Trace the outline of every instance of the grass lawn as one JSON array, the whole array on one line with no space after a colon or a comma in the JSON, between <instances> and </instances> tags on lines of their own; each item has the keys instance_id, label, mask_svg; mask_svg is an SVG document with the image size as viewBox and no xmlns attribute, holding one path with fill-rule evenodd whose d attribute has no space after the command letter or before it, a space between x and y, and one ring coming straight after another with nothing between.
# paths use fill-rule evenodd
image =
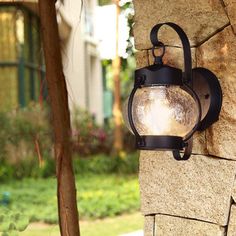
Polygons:
<instances>
[{"instance_id":1,"label":"grass lawn","mask_svg":"<svg viewBox=\"0 0 236 236\"><path fill-rule=\"evenodd\" d=\"M142 228L141 219L128 222L123 217L112 220L96 220L107 217L113 217L120 214L136 212L139 208L139 193L138 180L137 176L123 175L113 175L96 175L76 176L76 181L78 192L78 205L80 214L82 221L82 230L84 236L93 235L112 235L110 231L109 234L94 234L89 232L94 229L98 230L113 230L116 235L116 226L115 221L120 222L121 226L117 225L117 233L121 229L128 230L134 228L133 230ZM48 179L26 179L19 181L13 181L0 185L0 200L2 203L0 207L0 231L6 229L10 223L14 223L17 230L21 231L27 226L28 222L44 222L52 224L57 223L57 209L56 186L56 180L52 178ZM10 203L4 206L4 194L9 194ZM46 232L58 230L53 226L47 226ZM108 222L109 227L103 227L104 222ZM21 234L33 236L34 234ZM37 235L47 235L42 233Z\"/></svg>"},{"instance_id":2,"label":"grass lawn","mask_svg":"<svg viewBox=\"0 0 236 236\"><path fill-rule=\"evenodd\" d=\"M143 216L139 213L132 213L134 214L118 216L110 218L100 219L92 221L80 221L81 235L84 236L116 236L122 234L127 233L138 230L143 228ZM39 223L33 223L23 232L18 235L21 236L59 236L59 230L58 226Z\"/></svg>"}]
</instances>

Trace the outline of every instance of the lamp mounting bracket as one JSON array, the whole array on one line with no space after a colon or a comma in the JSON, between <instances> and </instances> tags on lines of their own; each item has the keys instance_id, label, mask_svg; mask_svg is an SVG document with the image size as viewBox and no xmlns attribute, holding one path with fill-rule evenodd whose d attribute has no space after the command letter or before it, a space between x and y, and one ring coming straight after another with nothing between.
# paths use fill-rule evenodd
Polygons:
<instances>
[{"instance_id":1,"label":"lamp mounting bracket","mask_svg":"<svg viewBox=\"0 0 236 236\"><path fill-rule=\"evenodd\" d=\"M195 68L192 70L193 82L193 89L198 96L201 104L202 114L201 120L199 125L197 130L201 131L206 129L219 119L219 115L221 110L222 102L222 92L220 84L217 78L214 73L207 69L206 68L198 67L199 68Z\"/></svg>"}]
</instances>

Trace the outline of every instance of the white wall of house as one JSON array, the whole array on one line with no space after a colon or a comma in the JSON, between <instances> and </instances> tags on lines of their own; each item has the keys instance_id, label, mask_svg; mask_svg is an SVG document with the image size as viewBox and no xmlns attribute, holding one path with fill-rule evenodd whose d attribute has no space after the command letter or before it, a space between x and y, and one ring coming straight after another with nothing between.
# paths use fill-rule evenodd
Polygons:
<instances>
[{"instance_id":1,"label":"white wall of house","mask_svg":"<svg viewBox=\"0 0 236 236\"><path fill-rule=\"evenodd\" d=\"M95 116L97 122L101 124L103 123L103 87L101 63L98 51L98 42L94 33L95 17L95 9L97 5L97 0L90 0L84 1L84 4L81 9L81 1L75 0L64 0L64 4L58 4L58 13L59 29L62 42L62 50L64 70L69 96L69 106L72 112L75 107L78 107L86 109Z\"/></svg>"},{"instance_id":2,"label":"white wall of house","mask_svg":"<svg viewBox=\"0 0 236 236\"><path fill-rule=\"evenodd\" d=\"M116 48L116 8L115 4L111 4L109 5L101 6L97 6L96 9L96 23L95 21L96 29L96 33L97 37L99 40L99 46L100 54L102 59L113 59L115 58ZM129 28L128 28L126 16L124 12L120 12L119 19L119 41L118 48L119 56L125 58L129 55L126 53L126 49L128 45L127 40L129 37Z\"/></svg>"}]
</instances>

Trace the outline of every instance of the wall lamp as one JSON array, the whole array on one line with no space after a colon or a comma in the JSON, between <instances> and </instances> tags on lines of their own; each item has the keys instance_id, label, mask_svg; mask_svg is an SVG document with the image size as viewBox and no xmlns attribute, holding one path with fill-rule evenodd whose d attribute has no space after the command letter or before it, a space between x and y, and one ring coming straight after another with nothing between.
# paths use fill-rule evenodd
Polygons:
<instances>
[{"instance_id":1,"label":"wall lamp","mask_svg":"<svg viewBox=\"0 0 236 236\"><path fill-rule=\"evenodd\" d=\"M152 29L150 35L150 39L153 46L152 51L154 59L154 64L135 71L135 77L134 86L128 100L125 112L128 120L127 125L131 130L135 136L137 149L144 150L172 150L175 160L188 160L192 152L193 134L197 131L201 131L206 129L218 120L222 104L222 91L217 78L211 71L205 68L199 67L192 69L192 62L190 44L187 36L181 27L170 22L155 25ZM180 69L163 64L162 59L165 53L165 45L158 40L158 31L164 24L175 30L182 42L184 58L184 72ZM155 55L155 48L161 48L161 55Z\"/></svg>"}]
</instances>

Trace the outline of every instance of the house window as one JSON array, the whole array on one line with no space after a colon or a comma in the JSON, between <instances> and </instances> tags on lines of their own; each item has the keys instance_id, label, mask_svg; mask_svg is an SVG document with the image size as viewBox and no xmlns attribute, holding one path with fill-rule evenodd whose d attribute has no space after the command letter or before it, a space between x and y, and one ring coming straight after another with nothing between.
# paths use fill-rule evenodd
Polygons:
<instances>
[{"instance_id":1,"label":"house window","mask_svg":"<svg viewBox=\"0 0 236 236\"><path fill-rule=\"evenodd\" d=\"M0 5L0 81L1 85L0 90L0 110L9 110L28 105L32 101L37 101L41 94L42 89L41 89L44 78L43 59L43 55L41 47L39 20L38 16L27 8L20 4L12 5L5 5Z\"/></svg>"}]
</instances>

